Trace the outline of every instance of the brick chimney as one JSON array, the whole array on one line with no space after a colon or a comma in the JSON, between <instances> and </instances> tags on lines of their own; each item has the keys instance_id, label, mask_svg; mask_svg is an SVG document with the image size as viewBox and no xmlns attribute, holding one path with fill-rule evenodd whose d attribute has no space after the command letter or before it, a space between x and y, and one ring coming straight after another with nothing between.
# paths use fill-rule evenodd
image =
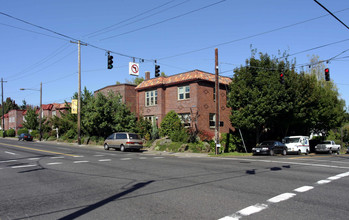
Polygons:
<instances>
[{"instance_id":1,"label":"brick chimney","mask_svg":"<svg viewBox=\"0 0 349 220\"><path fill-rule=\"evenodd\" d=\"M147 71L145 73L145 80L150 80L150 73L151 72Z\"/></svg>"}]
</instances>

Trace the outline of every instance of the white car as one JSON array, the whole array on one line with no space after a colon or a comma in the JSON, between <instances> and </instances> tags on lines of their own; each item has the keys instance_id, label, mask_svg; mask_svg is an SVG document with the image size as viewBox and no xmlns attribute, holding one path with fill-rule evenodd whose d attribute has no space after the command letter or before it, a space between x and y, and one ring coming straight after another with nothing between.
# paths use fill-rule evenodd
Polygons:
<instances>
[{"instance_id":1,"label":"white car","mask_svg":"<svg viewBox=\"0 0 349 220\"><path fill-rule=\"evenodd\" d=\"M288 136L284 138L282 142L287 146L287 153L302 154L302 153L307 155L310 151L309 141L309 137L307 136Z\"/></svg>"}]
</instances>

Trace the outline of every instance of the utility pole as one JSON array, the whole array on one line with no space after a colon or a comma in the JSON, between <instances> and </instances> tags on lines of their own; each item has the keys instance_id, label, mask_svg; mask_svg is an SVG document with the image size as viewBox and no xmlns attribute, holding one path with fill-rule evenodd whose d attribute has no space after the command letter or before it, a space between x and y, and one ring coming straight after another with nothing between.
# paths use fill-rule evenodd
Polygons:
<instances>
[{"instance_id":1,"label":"utility pole","mask_svg":"<svg viewBox=\"0 0 349 220\"><path fill-rule=\"evenodd\" d=\"M2 125L3 139L4 137L5 126L4 121L4 109L3 94L3 82L7 82L8 81L3 81L3 78L1 78L1 83L2 97Z\"/></svg>"},{"instance_id":2,"label":"utility pole","mask_svg":"<svg viewBox=\"0 0 349 220\"><path fill-rule=\"evenodd\" d=\"M78 145L81 145L81 45L87 46L87 44L81 44L80 40L77 42L69 41L72 43L77 43L78 45L78 107L77 105L78 115L77 129L78 137Z\"/></svg>"},{"instance_id":3,"label":"utility pole","mask_svg":"<svg viewBox=\"0 0 349 220\"><path fill-rule=\"evenodd\" d=\"M40 84L40 108L39 115L40 113L39 118L39 132L40 134L39 139L41 142L42 138L42 81Z\"/></svg>"},{"instance_id":4,"label":"utility pole","mask_svg":"<svg viewBox=\"0 0 349 220\"><path fill-rule=\"evenodd\" d=\"M218 59L218 48L215 48L215 100L216 104L215 121L215 140L216 144L215 149L215 153L217 156L218 152L218 147L220 147L219 140L219 125L220 127L219 118L219 78Z\"/></svg>"}]
</instances>

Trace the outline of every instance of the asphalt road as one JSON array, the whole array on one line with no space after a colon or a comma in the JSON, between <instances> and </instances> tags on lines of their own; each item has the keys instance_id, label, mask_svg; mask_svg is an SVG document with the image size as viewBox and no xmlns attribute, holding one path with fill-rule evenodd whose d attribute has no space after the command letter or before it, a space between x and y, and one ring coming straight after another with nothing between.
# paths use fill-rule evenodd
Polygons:
<instances>
[{"instance_id":1,"label":"asphalt road","mask_svg":"<svg viewBox=\"0 0 349 220\"><path fill-rule=\"evenodd\" d=\"M303 155L239 157L229 158L195 157L189 154L161 155L151 152L134 152L106 151L101 148L59 145L42 142L20 142L8 139L0 139L0 220L19 219L178 219L281 219L285 220L292 219L349 219L349 157L345 155L321 155L307 156Z\"/></svg>"}]
</instances>

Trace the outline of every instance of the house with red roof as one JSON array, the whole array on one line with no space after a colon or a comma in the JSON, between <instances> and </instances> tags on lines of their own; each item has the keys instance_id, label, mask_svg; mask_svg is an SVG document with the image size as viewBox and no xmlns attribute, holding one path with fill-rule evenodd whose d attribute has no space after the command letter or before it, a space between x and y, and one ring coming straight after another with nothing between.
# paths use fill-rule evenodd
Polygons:
<instances>
[{"instance_id":1,"label":"house with red roof","mask_svg":"<svg viewBox=\"0 0 349 220\"><path fill-rule=\"evenodd\" d=\"M199 70L194 70L187 72L178 74L167 77L161 77L150 79L150 73L146 71L146 76L144 81L136 87L137 95L137 109L136 111L138 115L147 118L155 123L159 126L161 122L167 113L172 110L176 112L180 117L184 126L206 131L215 131L216 110L215 89L215 75L210 73ZM227 100L228 90L231 79L227 77L219 76L219 108L220 114L219 118L220 124L220 133L228 133L232 128L229 117L232 111L227 106Z\"/></svg>"},{"instance_id":2,"label":"house with red roof","mask_svg":"<svg viewBox=\"0 0 349 220\"><path fill-rule=\"evenodd\" d=\"M23 123L25 120L25 116L27 112L26 110L12 110L5 114L4 117L4 124L3 126L2 116L1 119L1 127L5 129L5 130L12 129L13 129L17 132L18 129L23 128ZM42 107L42 115L43 119L44 117L48 119L54 116L61 117L61 114L68 111L69 107L66 106L66 103L55 103L51 104L43 104ZM40 109L36 109L36 113L38 114L40 113Z\"/></svg>"}]
</instances>

